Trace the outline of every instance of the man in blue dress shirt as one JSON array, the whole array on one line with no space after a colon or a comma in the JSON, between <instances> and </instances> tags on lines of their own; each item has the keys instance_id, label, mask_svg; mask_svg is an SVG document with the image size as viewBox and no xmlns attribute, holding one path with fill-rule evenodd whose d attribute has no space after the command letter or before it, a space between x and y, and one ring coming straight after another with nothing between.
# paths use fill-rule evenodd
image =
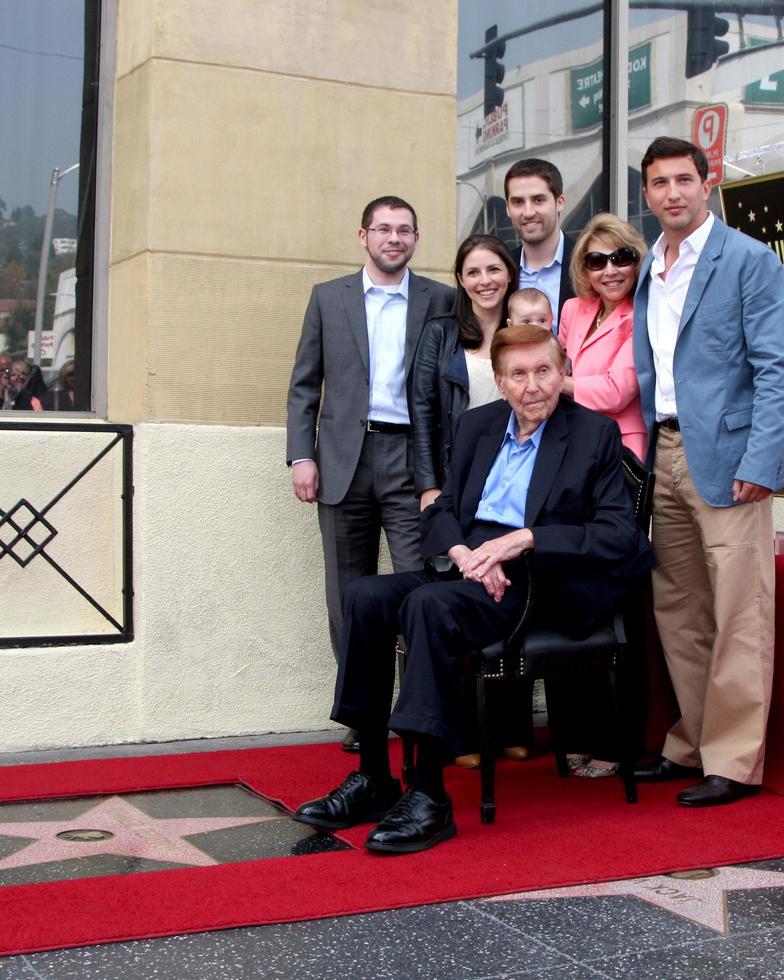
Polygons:
<instances>
[{"instance_id":1,"label":"man in blue dress shirt","mask_svg":"<svg viewBox=\"0 0 784 980\"><path fill-rule=\"evenodd\" d=\"M556 166L548 161L536 158L527 158L515 162L506 173L504 184L507 213L521 243L511 254L519 268L518 285L520 289L532 287L541 290L548 296L554 314L551 330L557 335L561 309L565 301L574 296L569 269L574 241L561 230L561 215L565 206L562 175Z\"/></svg>"},{"instance_id":2,"label":"man in blue dress shirt","mask_svg":"<svg viewBox=\"0 0 784 980\"><path fill-rule=\"evenodd\" d=\"M517 622L526 590L526 552L531 551L540 594L551 597L560 621L580 636L613 609L635 578L653 564L648 542L636 524L622 474L620 433L615 423L562 397L564 354L558 341L530 324L497 332L491 350L494 372L504 399L463 414L457 428L452 472L439 499L421 515L422 551L429 564L426 570L359 579L347 587L344 600L344 623L333 719L360 731L360 766L334 792L300 806L294 819L329 830L382 820L365 841L370 849L395 853L419 852L455 834L451 803L443 785L443 769L455 752L457 693L463 655L500 637ZM387 729L416 736L417 760L411 786L402 797L399 781L391 776L387 747ZM397 702L390 716L395 670L395 638L401 632L407 641L408 665Z\"/></svg>"}]
</instances>

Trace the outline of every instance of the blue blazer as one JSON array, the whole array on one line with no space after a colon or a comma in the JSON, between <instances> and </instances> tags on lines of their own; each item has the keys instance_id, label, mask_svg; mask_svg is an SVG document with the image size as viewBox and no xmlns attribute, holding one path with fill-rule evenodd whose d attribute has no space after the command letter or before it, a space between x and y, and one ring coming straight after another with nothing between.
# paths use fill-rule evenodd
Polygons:
<instances>
[{"instance_id":1,"label":"blue blazer","mask_svg":"<svg viewBox=\"0 0 784 980\"><path fill-rule=\"evenodd\" d=\"M715 507L733 506L732 485L735 478L778 490L784 483L784 267L771 249L716 219L693 273L683 309L675 347L673 369L679 421L690 474L704 501ZM655 369L647 326L647 311L652 253L648 254L641 268L634 306L634 358L640 386L642 414L649 433L649 466L655 450Z\"/></svg>"}]
</instances>

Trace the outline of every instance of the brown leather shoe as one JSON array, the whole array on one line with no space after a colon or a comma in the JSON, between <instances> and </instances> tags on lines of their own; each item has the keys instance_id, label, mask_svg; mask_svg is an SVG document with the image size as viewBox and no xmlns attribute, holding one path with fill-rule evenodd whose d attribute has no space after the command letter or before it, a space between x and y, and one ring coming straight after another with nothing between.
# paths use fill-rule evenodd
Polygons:
<instances>
[{"instance_id":1,"label":"brown leather shoe","mask_svg":"<svg viewBox=\"0 0 784 980\"><path fill-rule=\"evenodd\" d=\"M528 748L524 746L509 746L502 749L502 754L505 758L516 761L524 761L529 758L530 752Z\"/></svg>"},{"instance_id":2,"label":"brown leather shoe","mask_svg":"<svg viewBox=\"0 0 784 980\"><path fill-rule=\"evenodd\" d=\"M467 769L479 769L481 765L481 758L479 753L471 753L455 757L454 761L457 766Z\"/></svg>"},{"instance_id":3,"label":"brown leather shoe","mask_svg":"<svg viewBox=\"0 0 784 980\"><path fill-rule=\"evenodd\" d=\"M761 786L752 784L744 784L725 777L714 775L709 775L696 785L678 794L677 799L680 804L693 807L722 805L731 803L759 792Z\"/></svg>"}]
</instances>

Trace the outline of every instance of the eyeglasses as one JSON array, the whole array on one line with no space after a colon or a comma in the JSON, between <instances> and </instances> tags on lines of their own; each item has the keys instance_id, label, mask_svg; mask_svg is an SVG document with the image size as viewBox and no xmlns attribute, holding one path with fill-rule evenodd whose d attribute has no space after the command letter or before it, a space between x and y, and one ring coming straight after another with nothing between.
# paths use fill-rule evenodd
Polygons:
<instances>
[{"instance_id":1,"label":"eyeglasses","mask_svg":"<svg viewBox=\"0 0 784 980\"><path fill-rule=\"evenodd\" d=\"M386 225L380 225L373 227L368 227L367 231L373 231L381 238L389 238L394 233L402 240L410 239L416 236L416 230L408 226L402 226L396 229Z\"/></svg>"},{"instance_id":2,"label":"eyeglasses","mask_svg":"<svg viewBox=\"0 0 784 980\"><path fill-rule=\"evenodd\" d=\"M638 260L639 256L637 251L633 248L629 246L624 246L608 254L596 251L589 252L584 256L583 263L586 268L590 271L599 271L604 269L609 261L618 268L624 268L632 265Z\"/></svg>"}]
</instances>

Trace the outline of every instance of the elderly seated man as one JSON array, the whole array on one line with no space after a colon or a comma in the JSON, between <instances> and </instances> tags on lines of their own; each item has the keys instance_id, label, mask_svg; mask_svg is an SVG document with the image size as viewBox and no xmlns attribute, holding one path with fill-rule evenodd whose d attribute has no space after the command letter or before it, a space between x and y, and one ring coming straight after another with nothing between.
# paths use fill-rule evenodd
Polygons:
<instances>
[{"instance_id":1,"label":"elderly seated man","mask_svg":"<svg viewBox=\"0 0 784 980\"><path fill-rule=\"evenodd\" d=\"M583 635L612 610L636 578L654 564L648 541L637 525L621 471L621 442L618 424L562 396L564 354L556 339L536 326L511 326L495 334L490 355L503 400L466 412L459 421L450 476L440 497L421 514L422 555L431 560L423 571L362 578L349 585L344 597L344 629L332 719L360 731L360 768L329 794L299 806L294 819L327 830L380 821L366 839L368 849L407 854L431 847L456 833L450 798L444 790L443 769L454 755L458 682L465 653L496 640L517 621L526 587L524 553L531 550L540 595L549 596L560 623ZM389 768L387 729L416 738L416 762L411 784L404 794ZM395 668L395 643L398 632L406 639L408 665L396 705L390 717Z\"/></svg>"}]
</instances>

